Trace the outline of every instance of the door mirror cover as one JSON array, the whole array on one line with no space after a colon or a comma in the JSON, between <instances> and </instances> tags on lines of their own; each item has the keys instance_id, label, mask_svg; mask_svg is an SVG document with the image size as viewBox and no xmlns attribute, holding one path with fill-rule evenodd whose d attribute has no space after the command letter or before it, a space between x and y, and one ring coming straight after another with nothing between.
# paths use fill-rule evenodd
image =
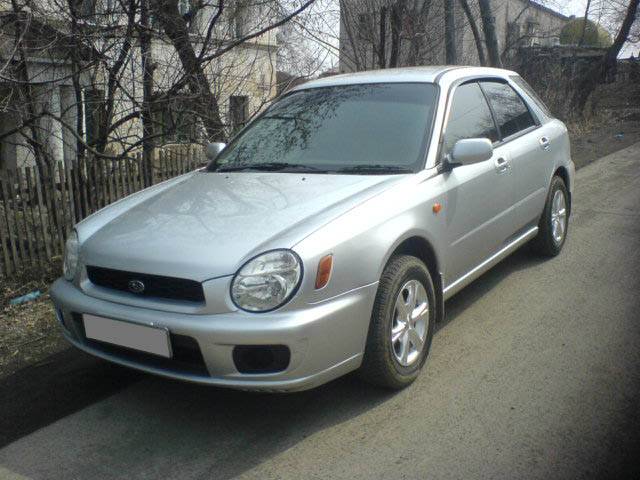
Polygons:
<instances>
[{"instance_id":1,"label":"door mirror cover","mask_svg":"<svg viewBox=\"0 0 640 480\"><path fill-rule=\"evenodd\" d=\"M220 142L215 142L213 143L209 143L206 148L206 156L208 160L212 161L216 159L219 154L223 151L227 144Z\"/></svg>"},{"instance_id":2,"label":"door mirror cover","mask_svg":"<svg viewBox=\"0 0 640 480\"><path fill-rule=\"evenodd\" d=\"M469 165L482 162L490 159L493 155L493 146L491 141L487 138L473 138L471 139L463 139L456 142L451 153L451 163L454 165Z\"/></svg>"}]
</instances>

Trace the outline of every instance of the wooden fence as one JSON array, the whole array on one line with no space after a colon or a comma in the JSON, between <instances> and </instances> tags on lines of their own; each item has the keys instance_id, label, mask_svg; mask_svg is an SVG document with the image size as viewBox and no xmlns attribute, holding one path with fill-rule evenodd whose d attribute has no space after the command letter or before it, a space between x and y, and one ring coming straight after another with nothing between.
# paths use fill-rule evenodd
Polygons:
<instances>
[{"instance_id":1,"label":"wooden fence","mask_svg":"<svg viewBox=\"0 0 640 480\"><path fill-rule=\"evenodd\" d=\"M156 151L151 160L144 160L141 155L117 160L94 159L80 160L71 165L59 163L45 168L28 167L15 170L0 171L0 276L9 276L28 268L46 268L53 258L63 254L66 237L77 222L105 206L151 185L199 168L204 163L204 155L201 149L177 146Z\"/></svg>"}]
</instances>

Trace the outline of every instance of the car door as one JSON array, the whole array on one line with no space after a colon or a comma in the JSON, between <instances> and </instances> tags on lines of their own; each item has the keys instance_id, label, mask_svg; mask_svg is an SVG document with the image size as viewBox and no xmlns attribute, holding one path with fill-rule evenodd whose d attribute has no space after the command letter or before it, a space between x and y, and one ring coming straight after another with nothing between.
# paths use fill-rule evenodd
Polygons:
<instances>
[{"instance_id":1,"label":"car door","mask_svg":"<svg viewBox=\"0 0 640 480\"><path fill-rule=\"evenodd\" d=\"M450 153L456 141L469 138L489 138L495 145L493 157L486 161L471 165L456 166L443 174L446 191L445 203L447 250L445 272L445 282L448 286L462 277L499 249L510 235L513 219L509 217L513 196L513 182L508 149L499 144L499 134L485 97L478 83L474 81L457 86L453 92L449 113L442 140L443 157Z\"/></svg>"},{"instance_id":2,"label":"car door","mask_svg":"<svg viewBox=\"0 0 640 480\"><path fill-rule=\"evenodd\" d=\"M550 142L550 135L544 130L526 102L506 81L485 80L480 83L492 109L504 147L508 150L513 174L514 191L513 204L514 211L512 216L514 223L512 229L514 233L537 222L544 206L547 192L548 166L551 159Z\"/></svg>"}]
</instances>

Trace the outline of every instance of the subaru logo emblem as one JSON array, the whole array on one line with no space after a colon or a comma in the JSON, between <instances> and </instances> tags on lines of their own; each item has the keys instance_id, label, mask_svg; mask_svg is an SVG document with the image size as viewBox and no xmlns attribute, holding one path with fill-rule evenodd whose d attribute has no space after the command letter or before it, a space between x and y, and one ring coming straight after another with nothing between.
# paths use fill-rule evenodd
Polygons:
<instances>
[{"instance_id":1,"label":"subaru logo emblem","mask_svg":"<svg viewBox=\"0 0 640 480\"><path fill-rule=\"evenodd\" d=\"M128 283L128 288L130 292L138 294L144 292L145 288L145 286L143 282L139 280L130 280Z\"/></svg>"}]
</instances>

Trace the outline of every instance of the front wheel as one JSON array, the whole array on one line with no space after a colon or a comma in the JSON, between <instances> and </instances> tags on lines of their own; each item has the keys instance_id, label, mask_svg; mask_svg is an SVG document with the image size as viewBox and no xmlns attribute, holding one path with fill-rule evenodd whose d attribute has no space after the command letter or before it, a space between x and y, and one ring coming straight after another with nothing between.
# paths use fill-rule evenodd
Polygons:
<instances>
[{"instance_id":1,"label":"front wheel","mask_svg":"<svg viewBox=\"0 0 640 480\"><path fill-rule=\"evenodd\" d=\"M362 366L360 370L361 375L366 381L384 387L396 389L404 388L416 379L428 355L433 335L436 315L435 293L430 274L424 263L415 257L406 255L399 255L391 258L382 275L375 300Z\"/></svg>"},{"instance_id":2,"label":"front wheel","mask_svg":"<svg viewBox=\"0 0 640 480\"><path fill-rule=\"evenodd\" d=\"M537 237L533 240L532 244L534 251L545 256L555 256L559 254L565 244L568 229L569 211L569 195L565 184L561 177L555 175L552 180L551 185L544 210L539 223L539 231Z\"/></svg>"}]
</instances>

